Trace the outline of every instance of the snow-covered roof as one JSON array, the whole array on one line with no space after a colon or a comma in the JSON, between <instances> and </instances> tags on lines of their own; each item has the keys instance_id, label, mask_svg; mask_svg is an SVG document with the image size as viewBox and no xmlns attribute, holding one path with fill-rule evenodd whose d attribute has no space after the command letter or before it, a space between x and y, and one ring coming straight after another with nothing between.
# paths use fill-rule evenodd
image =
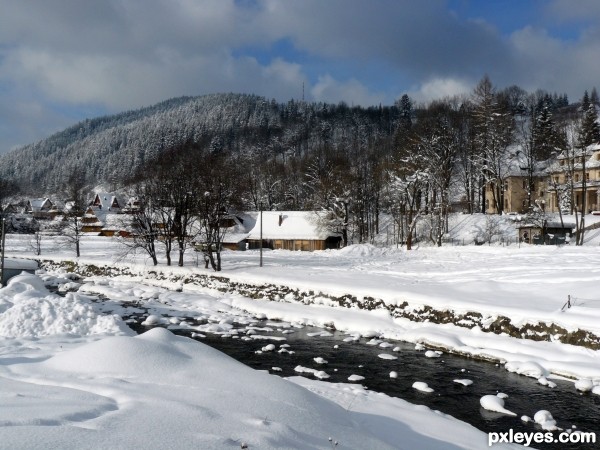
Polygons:
<instances>
[{"instance_id":1,"label":"snow-covered roof","mask_svg":"<svg viewBox=\"0 0 600 450\"><path fill-rule=\"evenodd\" d=\"M245 213L239 213L226 216L226 217L232 219L234 223L233 226L225 228L223 243L230 244L236 244L248 238L251 230L254 226L256 222L256 217Z\"/></svg>"},{"instance_id":2,"label":"snow-covered roof","mask_svg":"<svg viewBox=\"0 0 600 450\"><path fill-rule=\"evenodd\" d=\"M132 231L133 227L132 225L133 221L133 215L129 214L107 214L105 217L105 222L103 228L104 230L127 231Z\"/></svg>"},{"instance_id":3,"label":"snow-covered roof","mask_svg":"<svg viewBox=\"0 0 600 450\"><path fill-rule=\"evenodd\" d=\"M49 210L52 206L52 202L48 199L50 198L32 198L34 199L29 199L28 202L32 212L36 212L41 211L44 209Z\"/></svg>"},{"instance_id":4,"label":"snow-covered roof","mask_svg":"<svg viewBox=\"0 0 600 450\"><path fill-rule=\"evenodd\" d=\"M596 168L600 167L600 160L597 158L600 151L600 144L593 144L585 148L585 153L583 149L571 149L569 153L563 152L559 155L554 163L550 168L550 172L561 172L565 170L564 161L572 159L575 159L574 169L582 169L582 166L580 158L585 155L585 163L586 169ZM564 165L560 165L562 161Z\"/></svg>"},{"instance_id":5,"label":"snow-covered roof","mask_svg":"<svg viewBox=\"0 0 600 450\"><path fill-rule=\"evenodd\" d=\"M113 193L101 192L96 194L92 203L93 206L97 206L99 209L108 211L115 209L119 209L125 205L124 201L117 195Z\"/></svg>"},{"instance_id":6,"label":"snow-covered roof","mask_svg":"<svg viewBox=\"0 0 600 450\"><path fill-rule=\"evenodd\" d=\"M263 239L304 240L323 240L330 236L337 236L337 233L331 232L319 226L317 213L313 211L263 211L262 216L262 233ZM255 240L260 239L260 233L261 217L259 212L255 225L250 232L248 239Z\"/></svg>"},{"instance_id":7,"label":"snow-covered roof","mask_svg":"<svg viewBox=\"0 0 600 450\"><path fill-rule=\"evenodd\" d=\"M527 175L527 169L528 163L526 155L521 150L521 146L512 153L511 153L506 161L507 176L520 176L522 177ZM546 160L542 161L533 161L533 176L546 176L548 167L552 164L553 160Z\"/></svg>"}]
</instances>

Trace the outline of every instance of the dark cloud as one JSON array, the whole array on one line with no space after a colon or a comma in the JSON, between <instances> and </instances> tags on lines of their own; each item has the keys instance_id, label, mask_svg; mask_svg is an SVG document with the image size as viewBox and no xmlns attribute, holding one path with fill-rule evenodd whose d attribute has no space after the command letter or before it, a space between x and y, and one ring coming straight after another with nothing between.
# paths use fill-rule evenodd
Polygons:
<instances>
[{"instance_id":1,"label":"dark cloud","mask_svg":"<svg viewBox=\"0 0 600 450\"><path fill-rule=\"evenodd\" d=\"M27 0L0 0L0 69L1 115L7 114L11 103L23 106L18 119L31 129L0 127L0 151L19 141L19 130L26 144L37 129L41 138L49 128L60 126L69 114L52 113L57 104L63 110L100 104L107 113L147 105L174 96L228 91L251 92L283 101L300 96L303 82L309 99L359 104L390 103L405 91L421 100L470 90L486 72L499 87L517 84L531 91L538 88L567 93L575 99L583 89L590 89L599 77L600 11L596 1L551 1L542 12L548 23L585 21L585 31L566 41L541 28L526 27L507 36L483 20L468 20L449 11L445 0L414 1L410 0L236 0L116 0L94 1L68 0L39 1ZM303 57L296 62L292 53L269 54L277 42L290 42L292 49Z\"/></svg>"}]
</instances>

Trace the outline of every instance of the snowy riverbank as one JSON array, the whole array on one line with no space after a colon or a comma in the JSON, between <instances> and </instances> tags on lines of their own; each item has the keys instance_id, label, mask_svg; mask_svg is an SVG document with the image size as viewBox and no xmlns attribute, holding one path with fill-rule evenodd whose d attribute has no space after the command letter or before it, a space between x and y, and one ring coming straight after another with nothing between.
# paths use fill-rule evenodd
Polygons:
<instances>
[{"instance_id":1,"label":"snowy riverbank","mask_svg":"<svg viewBox=\"0 0 600 450\"><path fill-rule=\"evenodd\" d=\"M537 341L484 332L481 328L413 321L393 316L385 309L364 310L340 307L330 302L330 296L353 295L358 301L378 298L390 305L429 306L445 310L479 312L483 318L505 316L515 323L536 323L549 319L574 332L581 327L595 333L599 331L600 303L594 300L599 273L600 257L594 247L466 247L424 248L412 252L355 245L344 250L309 253L278 251L264 252L265 267L258 267L258 252L225 252L224 271L216 282L256 285L271 284L313 294L310 304L280 297L276 302L184 283L186 277L216 275L193 265L193 254L187 261L188 267L146 266L143 258L118 262L111 256L117 252L115 240L88 237L83 247L83 257L76 263L115 267L108 278L100 270L74 295L85 304L86 295L103 294L115 302L152 303L158 321L162 305L183 314L219 318L218 322L198 327L195 331L228 333L227 320L215 309L228 311L232 317L251 316L279 319L298 325L332 326L359 335L401 340L443 348L468 355L501 361L508 370L536 378L542 384L559 375L582 379L579 385L598 393L600 382L600 356L597 350L560 343L551 337L548 341ZM3 377L40 384L40 373L46 373L46 367L29 363L53 357L67 349L87 345L105 335L78 330L75 337L57 335L29 340L25 334L8 338L3 355ZM439 426L423 426L428 417L410 423L413 405L393 406L406 412L406 418L397 419L412 429L418 442L426 435L442 443L421 448L448 448L448 441L460 448L481 448L486 436L480 433L476 439L462 439L472 427L450 419ZM276 435L284 435L289 447L303 448L294 427L287 423ZM336 391L331 397L340 398L360 387L325 384L319 391ZM31 256L21 241L15 240L8 243L12 256ZM105 389L110 392L131 379L130 374L112 374L113 383ZM46 282L77 290L79 286L68 279L53 281L52 274L45 276ZM373 443L399 448L390 435L383 432ZM68 252L61 251L51 257L57 261L72 260ZM344 429L331 425L329 435L345 436ZM232 443L239 438L219 433L220 442ZM364 407L371 411L388 408L368 401ZM560 311L570 293L573 306L565 312ZM367 391L364 397L373 400L380 398ZM118 326L107 334L124 333ZM446 433L446 426L460 431ZM91 376L74 373L77 379ZM440 416L427 410L437 420ZM82 413L83 418L94 414ZM65 373L65 379L74 377Z\"/></svg>"},{"instance_id":2,"label":"snowy riverbank","mask_svg":"<svg viewBox=\"0 0 600 450\"><path fill-rule=\"evenodd\" d=\"M296 378L288 380L249 368L199 342L176 336L160 327L134 337L117 316L105 316L94 311L92 302L81 294L73 293L64 298L47 291L35 275L22 275L11 280L9 286L0 290L0 329L3 336L0 354L0 439L4 447L16 449L49 447L66 449L105 448L246 448L320 448L331 448L329 437L343 449L454 448L477 449L485 444L487 436L473 427L424 407L367 391L358 385L324 383ZM196 295L192 300L199 314L203 304L214 312L220 308L213 299ZM168 295L175 302L177 293L153 291L157 296ZM136 292L123 290L122 298ZM152 291L140 287L138 295ZM45 275L46 282L52 282L51 276Z\"/></svg>"}]
</instances>

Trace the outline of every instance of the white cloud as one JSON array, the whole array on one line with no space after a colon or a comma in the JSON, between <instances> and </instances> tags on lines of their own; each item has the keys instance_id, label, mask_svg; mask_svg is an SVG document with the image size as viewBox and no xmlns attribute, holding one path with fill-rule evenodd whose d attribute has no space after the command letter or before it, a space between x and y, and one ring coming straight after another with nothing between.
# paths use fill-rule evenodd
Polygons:
<instances>
[{"instance_id":1,"label":"white cloud","mask_svg":"<svg viewBox=\"0 0 600 450\"><path fill-rule=\"evenodd\" d=\"M600 61L597 56L600 52L600 34L591 31L582 34L577 41L563 41L551 36L545 30L527 27L512 34L510 41L518 58L513 71L514 83L530 91L540 88L561 93L566 92L573 102L582 96L584 90L589 90L600 82Z\"/></svg>"},{"instance_id":2,"label":"white cloud","mask_svg":"<svg viewBox=\"0 0 600 450\"><path fill-rule=\"evenodd\" d=\"M483 20L467 21L448 11L446 0L419 2L412 0L301 0L111 0L92 2L57 0L50 2L0 0L0 90L11 93L0 98L0 103L11 97L18 103L22 93L33 93L45 112L55 104L66 110L70 105L104 105L108 112L148 105L173 96L225 92L254 93L282 101L301 96L304 82L308 99L369 105L394 101L393 89L402 94L410 84L415 86L409 94L420 102L468 91L486 72L499 87L517 84L530 91L538 88L567 93L573 100L600 80L600 32L593 22L600 19L600 3L595 0L555 0L546 5L546 14L556 22L567 20L583 21L590 26L581 35L566 42L551 36L542 29L525 28L507 38ZM294 60L295 55L269 53L284 41L301 59Z\"/></svg>"},{"instance_id":3,"label":"white cloud","mask_svg":"<svg viewBox=\"0 0 600 450\"><path fill-rule=\"evenodd\" d=\"M314 100L333 103L338 103L342 101L348 104L356 104L366 106L375 105L385 101L386 96L381 93L374 93L369 91L367 87L355 79L351 79L345 82L341 82L336 80L328 74L319 77L318 81L310 90L311 95Z\"/></svg>"},{"instance_id":4,"label":"white cloud","mask_svg":"<svg viewBox=\"0 0 600 450\"><path fill-rule=\"evenodd\" d=\"M600 3L596 0L552 0L546 7L546 14L553 18L555 20L562 22L574 20L592 21L600 19Z\"/></svg>"},{"instance_id":5,"label":"white cloud","mask_svg":"<svg viewBox=\"0 0 600 450\"><path fill-rule=\"evenodd\" d=\"M418 102L426 103L432 100L441 99L448 97L458 96L472 92L473 88L473 83L462 80L450 78L435 78L424 83L411 91L408 95Z\"/></svg>"}]
</instances>

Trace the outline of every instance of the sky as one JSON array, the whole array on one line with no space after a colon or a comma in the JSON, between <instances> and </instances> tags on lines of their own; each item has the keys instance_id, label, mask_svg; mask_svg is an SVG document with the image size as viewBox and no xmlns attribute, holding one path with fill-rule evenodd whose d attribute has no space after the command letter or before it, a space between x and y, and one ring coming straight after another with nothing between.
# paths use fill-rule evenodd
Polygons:
<instances>
[{"instance_id":1,"label":"sky","mask_svg":"<svg viewBox=\"0 0 600 450\"><path fill-rule=\"evenodd\" d=\"M574 102L600 82L600 2L596 0L131 0L0 0L0 153L41 139L85 119L148 106L172 97L223 92L253 93L284 102L293 99L362 105L390 105L405 93L417 102L470 92L486 73L497 88L517 85L531 92L540 89L565 94Z\"/></svg>"}]
</instances>

